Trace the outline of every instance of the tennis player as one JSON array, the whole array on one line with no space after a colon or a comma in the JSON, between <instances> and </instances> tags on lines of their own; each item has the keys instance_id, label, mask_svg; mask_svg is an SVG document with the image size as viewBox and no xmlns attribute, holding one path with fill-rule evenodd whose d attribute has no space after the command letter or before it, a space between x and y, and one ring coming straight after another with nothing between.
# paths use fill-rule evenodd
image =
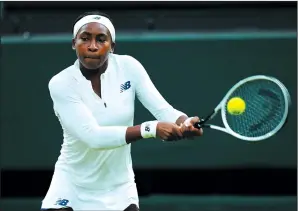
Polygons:
<instances>
[{"instance_id":1,"label":"tennis player","mask_svg":"<svg viewBox=\"0 0 298 211\"><path fill-rule=\"evenodd\" d=\"M53 77L49 83L49 89L53 104L54 111L62 126L64 139L59 157L55 165L55 169L49 189L42 203L41 210L59 210L63 211L70 210L135 211L139 211L139 200L133 172L131 156L131 143L149 138L157 138L167 141L175 141L202 135L202 131L193 127L194 122L200 121L198 117L189 117L184 113L173 108L161 95L153 84L143 66L132 56L114 54L116 36L114 27L108 16L97 12L89 12L78 17L73 28L73 48L78 56L74 64L63 70ZM135 96L148 109L157 120L147 121L139 125L133 125Z\"/></svg>"}]
</instances>

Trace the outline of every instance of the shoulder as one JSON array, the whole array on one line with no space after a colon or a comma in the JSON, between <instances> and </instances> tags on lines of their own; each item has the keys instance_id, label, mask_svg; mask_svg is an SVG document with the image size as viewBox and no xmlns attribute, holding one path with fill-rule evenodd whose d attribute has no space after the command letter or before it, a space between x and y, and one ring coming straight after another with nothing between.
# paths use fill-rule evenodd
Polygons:
<instances>
[{"instance_id":1,"label":"shoulder","mask_svg":"<svg viewBox=\"0 0 298 211\"><path fill-rule=\"evenodd\" d=\"M142 67L143 68L142 64L134 57L129 55L122 55L116 54L112 54L111 57L112 60L116 62L123 68L130 68L128 69L134 68L138 68Z\"/></svg>"},{"instance_id":2,"label":"shoulder","mask_svg":"<svg viewBox=\"0 0 298 211\"><path fill-rule=\"evenodd\" d=\"M71 73L74 69L73 65L66 68L55 75L49 80L48 87L50 91L50 92L57 93L65 92L70 87L74 84L75 80L75 79Z\"/></svg>"},{"instance_id":3,"label":"shoulder","mask_svg":"<svg viewBox=\"0 0 298 211\"><path fill-rule=\"evenodd\" d=\"M117 54L111 54L110 56L112 60L115 60L122 63L129 63L138 62L137 59L132 56L128 55L124 55L123 53L123 55Z\"/></svg>"},{"instance_id":4,"label":"shoulder","mask_svg":"<svg viewBox=\"0 0 298 211\"><path fill-rule=\"evenodd\" d=\"M128 55L123 55L113 54L112 59L116 63L120 70L127 74L132 78L139 78L143 76L144 74L146 75L147 73L141 62L132 56Z\"/></svg>"}]
</instances>

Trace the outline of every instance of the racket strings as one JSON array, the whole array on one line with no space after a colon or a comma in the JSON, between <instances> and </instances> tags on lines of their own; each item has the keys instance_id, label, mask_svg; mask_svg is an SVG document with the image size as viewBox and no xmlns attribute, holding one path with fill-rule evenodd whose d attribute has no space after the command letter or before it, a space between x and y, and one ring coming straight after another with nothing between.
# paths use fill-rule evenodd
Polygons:
<instances>
[{"instance_id":1,"label":"racket strings","mask_svg":"<svg viewBox=\"0 0 298 211\"><path fill-rule=\"evenodd\" d=\"M227 104L225 111L225 117L229 126L231 130L243 136L250 137L259 137L267 134L274 130L280 123L283 119L286 105L283 93L280 87L275 83L271 81L265 80L257 80L246 83L239 87L233 92L228 100L234 97L240 97L245 101L246 105L246 109L242 114L238 115L233 115L227 112Z\"/></svg>"}]
</instances>

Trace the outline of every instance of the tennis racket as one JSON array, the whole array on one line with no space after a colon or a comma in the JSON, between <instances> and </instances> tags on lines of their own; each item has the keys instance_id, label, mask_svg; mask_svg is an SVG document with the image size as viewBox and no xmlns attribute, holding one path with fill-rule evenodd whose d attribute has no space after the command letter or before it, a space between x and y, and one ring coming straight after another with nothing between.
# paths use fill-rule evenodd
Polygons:
<instances>
[{"instance_id":1,"label":"tennis racket","mask_svg":"<svg viewBox=\"0 0 298 211\"><path fill-rule=\"evenodd\" d=\"M226 95L214 110L207 116L194 125L197 128L208 128L213 129L227 133L239 139L250 141L259 141L267 139L277 133L285 125L288 116L291 99L287 88L278 80L276 78L262 75L256 75L243 79L236 84L228 91ZM241 108L245 105L245 110L237 113L230 113L230 101L236 98L242 102ZM213 119L220 111L221 114L223 125L222 127L206 123Z\"/></svg>"}]
</instances>

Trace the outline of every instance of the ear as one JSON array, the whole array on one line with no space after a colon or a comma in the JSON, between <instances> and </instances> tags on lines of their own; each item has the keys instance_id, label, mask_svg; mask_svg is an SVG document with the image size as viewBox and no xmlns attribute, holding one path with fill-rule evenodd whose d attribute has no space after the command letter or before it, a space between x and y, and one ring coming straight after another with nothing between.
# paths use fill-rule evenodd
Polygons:
<instances>
[{"instance_id":1,"label":"ear","mask_svg":"<svg viewBox=\"0 0 298 211\"><path fill-rule=\"evenodd\" d=\"M75 50L75 45L76 41L74 37L72 40L72 49Z\"/></svg>"},{"instance_id":2,"label":"ear","mask_svg":"<svg viewBox=\"0 0 298 211\"><path fill-rule=\"evenodd\" d=\"M116 43L113 42L111 45L111 51L109 52L113 53L115 49Z\"/></svg>"}]
</instances>

